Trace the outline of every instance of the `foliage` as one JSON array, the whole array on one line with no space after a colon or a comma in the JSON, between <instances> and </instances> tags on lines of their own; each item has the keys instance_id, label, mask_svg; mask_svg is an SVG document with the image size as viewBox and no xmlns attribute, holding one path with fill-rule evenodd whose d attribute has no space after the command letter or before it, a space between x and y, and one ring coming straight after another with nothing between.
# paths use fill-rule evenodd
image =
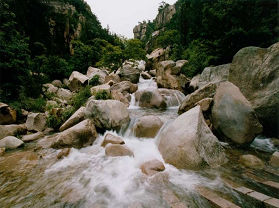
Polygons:
<instances>
[{"instance_id":1,"label":"foliage","mask_svg":"<svg viewBox=\"0 0 279 208\"><path fill-rule=\"evenodd\" d=\"M161 33L157 39L157 46L160 47L166 48L167 46L171 46L175 44L179 44L180 42L180 35L178 31L176 30L168 30L166 31L162 33Z\"/></svg>"},{"instance_id":2,"label":"foliage","mask_svg":"<svg viewBox=\"0 0 279 208\"><path fill-rule=\"evenodd\" d=\"M56 130L58 130L62 124L66 122L75 111L74 112L74 108L70 107L72 108L67 108L63 111L61 115L55 115L50 112L49 111L49 116L47 118L47 126Z\"/></svg>"},{"instance_id":3,"label":"foliage","mask_svg":"<svg viewBox=\"0 0 279 208\"><path fill-rule=\"evenodd\" d=\"M99 80L100 78L100 76L98 75L94 75L92 78L91 80L90 78L89 85L94 86L96 86L100 84Z\"/></svg>"},{"instance_id":4,"label":"foliage","mask_svg":"<svg viewBox=\"0 0 279 208\"><path fill-rule=\"evenodd\" d=\"M98 100L106 100L111 99L111 97L110 93L109 93L105 90L101 90L97 92L95 96L95 99Z\"/></svg>"},{"instance_id":5,"label":"foliage","mask_svg":"<svg viewBox=\"0 0 279 208\"><path fill-rule=\"evenodd\" d=\"M146 50L145 52L143 42L137 39L129 39L131 40L127 40L126 42L124 51L123 51L125 59L127 60L131 59L136 60L145 60L146 58Z\"/></svg>"},{"instance_id":6,"label":"foliage","mask_svg":"<svg viewBox=\"0 0 279 208\"><path fill-rule=\"evenodd\" d=\"M77 94L73 96L71 103L71 104L74 108L74 110L77 110L86 103L89 97L91 97L91 92L90 90L91 86L87 86L81 89L80 90Z\"/></svg>"},{"instance_id":7,"label":"foliage","mask_svg":"<svg viewBox=\"0 0 279 208\"><path fill-rule=\"evenodd\" d=\"M19 100L20 101L14 101L10 103L10 106L18 112L21 112L21 109L24 109L28 111L37 112L43 112L45 111L46 101L45 99L41 97L34 99L35 98L26 97L26 96L21 94Z\"/></svg>"}]
</instances>

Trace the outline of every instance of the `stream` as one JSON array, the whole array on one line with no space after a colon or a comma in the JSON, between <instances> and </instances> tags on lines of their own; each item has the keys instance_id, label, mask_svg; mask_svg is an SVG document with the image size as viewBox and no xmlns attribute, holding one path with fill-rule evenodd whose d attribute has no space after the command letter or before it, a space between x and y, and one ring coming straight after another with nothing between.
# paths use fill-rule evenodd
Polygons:
<instances>
[{"instance_id":1,"label":"stream","mask_svg":"<svg viewBox=\"0 0 279 208\"><path fill-rule=\"evenodd\" d=\"M17 208L28 207L38 208L51 207L112 208L143 208L171 207L168 202L173 195L177 197L181 203L189 207L210 207L211 205L197 193L196 187L200 186L207 187L220 193L241 207L254 207L231 189L224 185L222 177L226 176L237 180L245 170L237 163L237 157L244 153L256 153L263 159L271 154L273 150L279 150L271 144L267 138L257 138L247 150L226 149L230 158L230 163L216 169L208 168L199 171L179 170L164 162L157 147L158 139L138 138L133 135L132 127L138 118L145 115L158 115L164 123L162 129L178 116L177 112L179 105L174 106L172 101L168 102L168 107L166 111L140 108L135 100L135 96L131 94L131 103L129 107L131 121L128 128L119 132L107 131L113 134L123 137L126 144L134 153L134 157L105 157L105 150L101 145L105 134L99 136L92 146L78 150L73 148L68 156L61 160L56 159L59 150L50 149L46 150L36 150L36 143L31 143L18 151L10 151L0 158L0 207L13 207ZM163 162L166 170L151 177L142 174L140 164L153 159L157 159ZM140 79L139 90L157 88L156 82L152 80L146 80ZM182 98L176 95L178 105Z\"/></svg>"}]
</instances>

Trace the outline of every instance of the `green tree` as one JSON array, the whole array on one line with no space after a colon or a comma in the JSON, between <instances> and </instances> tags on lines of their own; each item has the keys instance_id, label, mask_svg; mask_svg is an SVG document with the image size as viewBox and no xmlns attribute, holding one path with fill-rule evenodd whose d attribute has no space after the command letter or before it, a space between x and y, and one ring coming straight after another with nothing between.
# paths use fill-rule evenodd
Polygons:
<instances>
[{"instance_id":1,"label":"green tree","mask_svg":"<svg viewBox=\"0 0 279 208\"><path fill-rule=\"evenodd\" d=\"M125 59L144 60L146 57L146 51L144 50L144 46L142 42L140 40L136 39L131 39L126 41L124 52Z\"/></svg>"}]
</instances>

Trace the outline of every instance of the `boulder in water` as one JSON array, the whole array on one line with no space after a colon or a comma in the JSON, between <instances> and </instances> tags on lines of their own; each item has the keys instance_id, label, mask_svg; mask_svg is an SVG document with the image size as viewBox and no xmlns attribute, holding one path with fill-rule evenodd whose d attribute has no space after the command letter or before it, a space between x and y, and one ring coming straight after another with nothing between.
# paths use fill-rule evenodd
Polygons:
<instances>
[{"instance_id":1,"label":"boulder in water","mask_svg":"<svg viewBox=\"0 0 279 208\"><path fill-rule=\"evenodd\" d=\"M159 117L151 115L147 116L144 116L138 119L134 127L133 128L134 133L136 137L154 138L157 134L161 127L162 127L163 123Z\"/></svg>"},{"instance_id":2,"label":"boulder in water","mask_svg":"<svg viewBox=\"0 0 279 208\"><path fill-rule=\"evenodd\" d=\"M91 118L97 129L102 130L120 130L122 126L123 127L126 127L129 123L130 119L129 112L124 104L119 101L115 100L89 100L87 104L85 112L88 117Z\"/></svg>"},{"instance_id":3,"label":"boulder in water","mask_svg":"<svg viewBox=\"0 0 279 208\"><path fill-rule=\"evenodd\" d=\"M24 142L17 138L13 136L8 136L0 140L0 148L11 149L15 149L25 144L24 143Z\"/></svg>"},{"instance_id":4,"label":"boulder in water","mask_svg":"<svg viewBox=\"0 0 279 208\"><path fill-rule=\"evenodd\" d=\"M156 159L150 161L148 161L142 164L140 167L143 173L149 176L151 176L159 172L161 172L165 170L165 168L164 164L160 161Z\"/></svg>"},{"instance_id":5,"label":"boulder in water","mask_svg":"<svg viewBox=\"0 0 279 208\"><path fill-rule=\"evenodd\" d=\"M246 167L254 169L263 169L264 167L265 166L263 161L257 157L253 155L243 155L239 157L241 158L240 159L239 162Z\"/></svg>"},{"instance_id":6,"label":"boulder in water","mask_svg":"<svg viewBox=\"0 0 279 208\"><path fill-rule=\"evenodd\" d=\"M159 92L163 97L165 101L166 102L168 107L173 106L179 106L183 101L186 97L181 91L169 89L161 88L158 89Z\"/></svg>"},{"instance_id":7,"label":"boulder in water","mask_svg":"<svg viewBox=\"0 0 279 208\"><path fill-rule=\"evenodd\" d=\"M226 159L223 147L221 145L216 137L214 136L204 120L200 106L196 106L196 107L192 109L181 115L165 128L162 131L159 136L159 145L158 147L165 161L166 162L178 168L183 169L197 169L202 167L206 164L212 167L217 167L215 166L221 165L226 162Z\"/></svg>"},{"instance_id":8,"label":"boulder in water","mask_svg":"<svg viewBox=\"0 0 279 208\"><path fill-rule=\"evenodd\" d=\"M59 153L58 152L57 159L61 159L68 156L70 154L71 150L71 148L66 148L62 149Z\"/></svg>"},{"instance_id":9,"label":"boulder in water","mask_svg":"<svg viewBox=\"0 0 279 208\"><path fill-rule=\"evenodd\" d=\"M106 156L116 157L121 156L131 156L133 157L134 155L132 151L125 145L115 144L110 144L106 146L105 151Z\"/></svg>"},{"instance_id":10,"label":"boulder in water","mask_svg":"<svg viewBox=\"0 0 279 208\"><path fill-rule=\"evenodd\" d=\"M153 108L165 109L167 106L167 105L163 97L159 92L158 89L147 89L145 90L138 90L135 94L135 98L138 103L139 101L139 105L140 107Z\"/></svg>"},{"instance_id":11,"label":"boulder in water","mask_svg":"<svg viewBox=\"0 0 279 208\"><path fill-rule=\"evenodd\" d=\"M7 124L11 124L16 122L16 111L10 108L7 104L3 103L0 102L0 125Z\"/></svg>"},{"instance_id":12,"label":"boulder in water","mask_svg":"<svg viewBox=\"0 0 279 208\"><path fill-rule=\"evenodd\" d=\"M85 120L66 130L60 133L55 137L51 147L59 149L60 148L70 147L79 148L85 147L93 144L97 137L97 133L94 124L88 119Z\"/></svg>"},{"instance_id":13,"label":"boulder in water","mask_svg":"<svg viewBox=\"0 0 279 208\"><path fill-rule=\"evenodd\" d=\"M262 132L262 127L258 120L254 110L248 100L243 96L238 87L227 81L220 83L217 89L214 98L214 104L212 108L212 121L214 129L219 133L221 137L223 136L228 139L237 144L242 145L248 144L252 142L256 136Z\"/></svg>"},{"instance_id":14,"label":"boulder in water","mask_svg":"<svg viewBox=\"0 0 279 208\"><path fill-rule=\"evenodd\" d=\"M118 91L122 93L131 93L131 94L137 91L138 90L138 86L135 84L134 84L129 81L121 81L123 82L113 84L110 89L112 90L110 91Z\"/></svg>"},{"instance_id":15,"label":"boulder in water","mask_svg":"<svg viewBox=\"0 0 279 208\"><path fill-rule=\"evenodd\" d=\"M121 137L113 135L114 134L107 133L104 138L103 142L102 142L101 146L104 147L108 144L117 144L121 145L125 144L124 140Z\"/></svg>"}]
</instances>

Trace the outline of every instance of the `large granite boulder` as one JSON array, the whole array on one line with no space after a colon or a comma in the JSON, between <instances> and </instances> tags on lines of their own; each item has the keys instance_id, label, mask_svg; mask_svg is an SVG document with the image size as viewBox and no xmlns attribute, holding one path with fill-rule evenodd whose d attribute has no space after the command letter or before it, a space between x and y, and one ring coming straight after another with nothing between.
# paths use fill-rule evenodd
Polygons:
<instances>
[{"instance_id":1,"label":"large granite boulder","mask_svg":"<svg viewBox=\"0 0 279 208\"><path fill-rule=\"evenodd\" d=\"M24 143L24 142L13 136L8 136L0 140L0 148L11 149L15 149L25 144Z\"/></svg>"},{"instance_id":2,"label":"large granite boulder","mask_svg":"<svg viewBox=\"0 0 279 208\"><path fill-rule=\"evenodd\" d=\"M104 70L98 69L99 68L89 67L87 71L87 74L86 75L90 81L95 75L96 77L96 74L99 78L99 83L101 84L105 83L106 76L109 74Z\"/></svg>"},{"instance_id":3,"label":"large granite boulder","mask_svg":"<svg viewBox=\"0 0 279 208\"><path fill-rule=\"evenodd\" d=\"M73 94L70 90L62 88L59 88L57 92L57 96L62 99L61 103L62 101L62 104L64 99L66 101L72 100L71 99L73 96Z\"/></svg>"},{"instance_id":4,"label":"large granite boulder","mask_svg":"<svg viewBox=\"0 0 279 208\"><path fill-rule=\"evenodd\" d=\"M39 139L43 137L45 135L41 132L38 132L36 133L25 135L20 139L24 142L31 142Z\"/></svg>"},{"instance_id":5,"label":"large granite boulder","mask_svg":"<svg viewBox=\"0 0 279 208\"><path fill-rule=\"evenodd\" d=\"M136 137L154 138L156 136L163 124L163 123L159 117L151 115L147 116L144 116L138 119L135 124L133 128L134 133Z\"/></svg>"},{"instance_id":6,"label":"large granite boulder","mask_svg":"<svg viewBox=\"0 0 279 208\"><path fill-rule=\"evenodd\" d=\"M44 93L47 94L56 94L59 88L53 85L54 84L46 83L48 84L44 84L42 88Z\"/></svg>"},{"instance_id":7,"label":"large granite boulder","mask_svg":"<svg viewBox=\"0 0 279 208\"><path fill-rule=\"evenodd\" d=\"M51 147L59 149L62 148L69 147L80 148L92 145L98 136L94 125L92 121L88 119L85 120L66 130L60 133L55 137Z\"/></svg>"},{"instance_id":8,"label":"large granite boulder","mask_svg":"<svg viewBox=\"0 0 279 208\"><path fill-rule=\"evenodd\" d=\"M159 172L161 172L165 170L165 168L164 164L160 161L156 159L148 161L144 163L140 166L140 167L143 173L149 176L151 176Z\"/></svg>"},{"instance_id":9,"label":"large granite boulder","mask_svg":"<svg viewBox=\"0 0 279 208\"><path fill-rule=\"evenodd\" d=\"M129 81L135 84L139 82L139 81L141 70L135 66L129 63L125 63L127 64L123 64L123 66L119 68L116 74L118 74L122 82L123 81Z\"/></svg>"},{"instance_id":10,"label":"large granite boulder","mask_svg":"<svg viewBox=\"0 0 279 208\"><path fill-rule=\"evenodd\" d=\"M79 90L82 86L86 85L86 84L88 81L89 80L88 77L77 71L73 71L69 79L69 86L68 86L71 91L75 91Z\"/></svg>"},{"instance_id":11,"label":"large granite boulder","mask_svg":"<svg viewBox=\"0 0 279 208\"><path fill-rule=\"evenodd\" d=\"M168 107L173 106L179 106L183 102L186 97L181 91L169 89L161 88L158 89L159 92L163 97Z\"/></svg>"},{"instance_id":12,"label":"large granite boulder","mask_svg":"<svg viewBox=\"0 0 279 208\"><path fill-rule=\"evenodd\" d=\"M134 155L132 151L125 145L115 144L110 144L106 146L105 151L106 156L114 157L123 156L131 156L133 157Z\"/></svg>"},{"instance_id":13,"label":"large granite boulder","mask_svg":"<svg viewBox=\"0 0 279 208\"><path fill-rule=\"evenodd\" d=\"M26 125L26 126L29 131L36 131L41 132L45 129L46 129L47 126L45 125L47 124L46 119L46 115L42 113L30 113L27 118Z\"/></svg>"},{"instance_id":14,"label":"large granite boulder","mask_svg":"<svg viewBox=\"0 0 279 208\"><path fill-rule=\"evenodd\" d=\"M1 139L8 136L14 136L22 134L25 134L27 130L26 126L25 124L17 125L14 124L10 125L0 125L0 139Z\"/></svg>"},{"instance_id":15,"label":"large granite boulder","mask_svg":"<svg viewBox=\"0 0 279 208\"><path fill-rule=\"evenodd\" d=\"M278 131L279 123L279 109L278 111L279 102L279 43L277 43L266 49L255 47L249 47L241 49L234 57L230 68L229 81L238 86L241 91L245 97L249 100L257 115L260 121L264 128L265 134L268 134L272 136L279 136L279 129Z\"/></svg>"},{"instance_id":16,"label":"large granite boulder","mask_svg":"<svg viewBox=\"0 0 279 208\"><path fill-rule=\"evenodd\" d=\"M129 93L131 94L137 91L138 90L138 86L135 84L134 84L129 81L123 81L119 83L116 83L110 87L111 91L118 91L125 94L125 93Z\"/></svg>"},{"instance_id":17,"label":"large granite boulder","mask_svg":"<svg viewBox=\"0 0 279 208\"><path fill-rule=\"evenodd\" d=\"M167 105L164 98L157 89L148 89L144 90L138 90L135 94L135 98L138 103L139 101L139 105L140 107L153 108L165 109L167 106Z\"/></svg>"},{"instance_id":18,"label":"large granite boulder","mask_svg":"<svg viewBox=\"0 0 279 208\"><path fill-rule=\"evenodd\" d=\"M108 144L117 144L121 145L125 144L124 140L121 137L113 135L114 134L108 133L107 133L104 138L103 142L102 142L101 146L104 147Z\"/></svg>"},{"instance_id":19,"label":"large granite boulder","mask_svg":"<svg viewBox=\"0 0 279 208\"><path fill-rule=\"evenodd\" d=\"M122 126L123 127L126 127L129 123L130 119L129 112L124 104L119 101L115 100L89 100L87 104L85 112L88 117L91 118L97 129L102 130L107 130L111 129L116 130L120 130Z\"/></svg>"},{"instance_id":20,"label":"large granite boulder","mask_svg":"<svg viewBox=\"0 0 279 208\"><path fill-rule=\"evenodd\" d=\"M210 83L197 90L191 94L187 95L186 97L180 106L179 109L178 113L181 114L191 109L196 106L198 102L206 98L213 98L216 92L216 91L218 84L219 83Z\"/></svg>"},{"instance_id":21,"label":"large granite boulder","mask_svg":"<svg viewBox=\"0 0 279 208\"><path fill-rule=\"evenodd\" d=\"M12 124L16 122L16 111L14 110L6 104L0 102L0 125L7 124Z\"/></svg>"},{"instance_id":22,"label":"large granite boulder","mask_svg":"<svg viewBox=\"0 0 279 208\"><path fill-rule=\"evenodd\" d=\"M81 106L83 107L81 107L66 121L65 122L59 129L59 131L63 131L75 125L85 119L85 107Z\"/></svg>"},{"instance_id":23,"label":"large granite boulder","mask_svg":"<svg viewBox=\"0 0 279 208\"><path fill-rule=\"evenodd\" d=\"M214 104L212 108L212 120L213 126L221 136L223 136L228 139L237 144L243 145L248 144L252 142L256 136L262 132L262 126L259 122L255 113L251 105L247 99L243 96L238 87L227 81L220 83L217 89L214 98Z\"/></svg>"},{"instance_id":24,"label":"large granite boulder","mask_svg":"<svg viewBox=\"0 0 279 208\"><path fill-rule=\"evenodd\" d=\"M202 167L207 164L212 167L215 167L222 164L226 162L225 154L223 148L211 131L205 122L200 106L196 106L196 107L192 109L181 115L170 124L160 133L159 138L159 144L158 148L162 155L164 160L168 163L178 168L183 169L198 169Z\"/></svg>"}]
</instances>

